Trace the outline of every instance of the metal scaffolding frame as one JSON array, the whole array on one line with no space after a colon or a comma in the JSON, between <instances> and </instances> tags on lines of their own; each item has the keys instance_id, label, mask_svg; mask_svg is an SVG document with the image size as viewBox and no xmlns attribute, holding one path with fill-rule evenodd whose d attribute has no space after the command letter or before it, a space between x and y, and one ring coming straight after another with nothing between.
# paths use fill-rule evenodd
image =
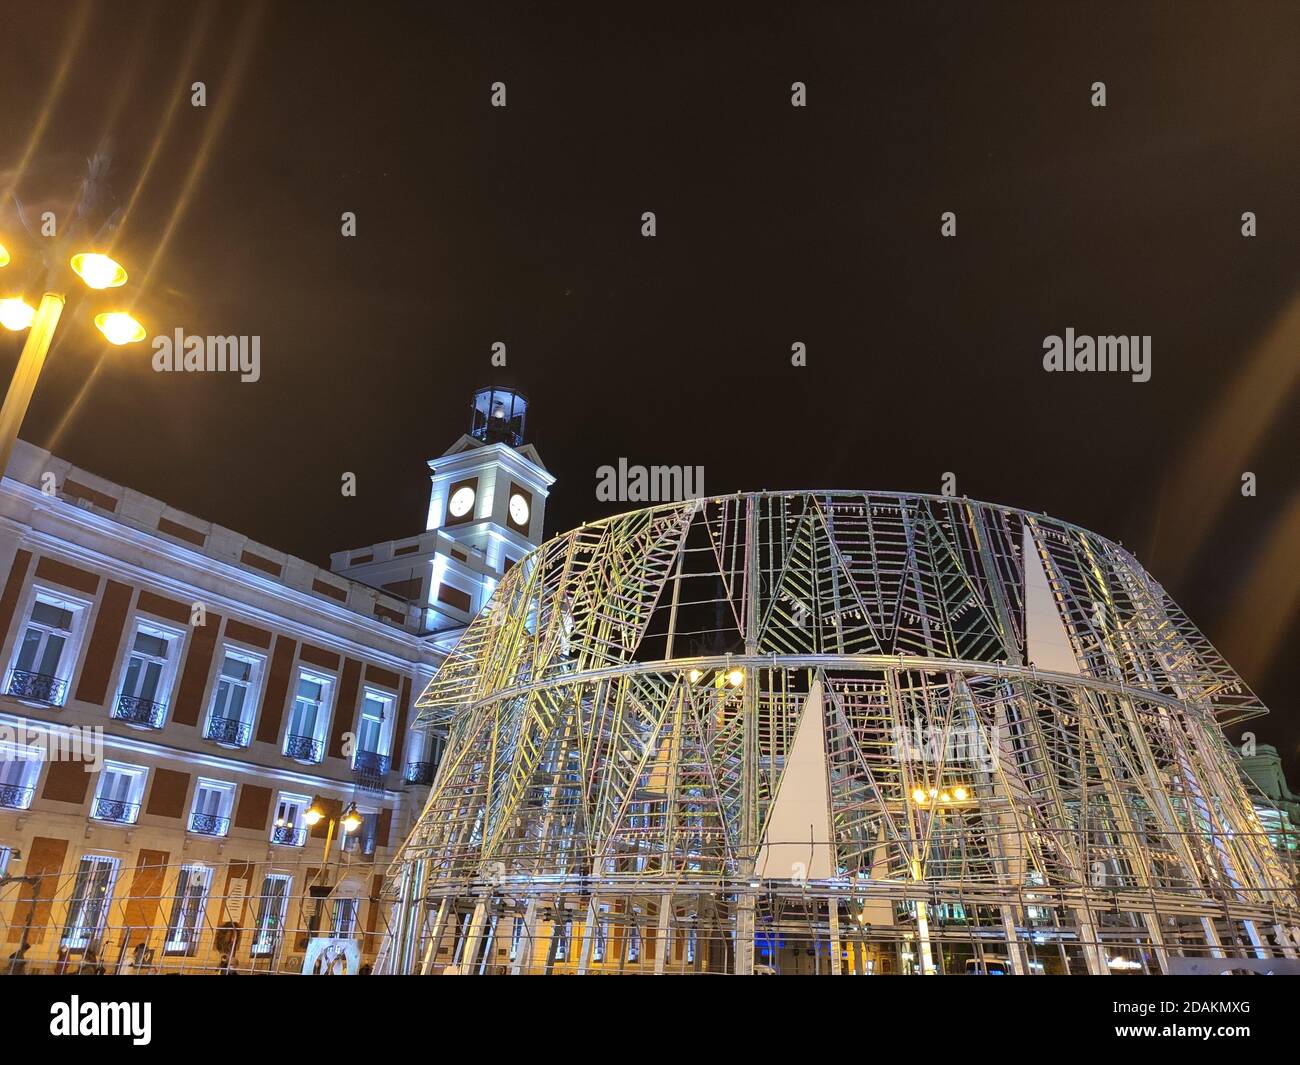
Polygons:
<instances>
[{"instance_id":1,"label":"metal scaffolding frame","mask_svg":"<svg viewBox=\"0 0 1300 1065\"><path fill-rule=\"evenodd\" d=\"M1267 710L1150 575L1118 544L1055 518L953 497L850 492L749 493L659 506L588 524L547 542L512 569L419 700L419 723L448 737L424 813L390 869L392 915L380 965L388 972L718 972L933 973L1001 970L1018 973L1167 971L1171 956L1296 958L1300 916L1293 866L1260 820L1221 728Z\"/></svg>"}]
</instances>

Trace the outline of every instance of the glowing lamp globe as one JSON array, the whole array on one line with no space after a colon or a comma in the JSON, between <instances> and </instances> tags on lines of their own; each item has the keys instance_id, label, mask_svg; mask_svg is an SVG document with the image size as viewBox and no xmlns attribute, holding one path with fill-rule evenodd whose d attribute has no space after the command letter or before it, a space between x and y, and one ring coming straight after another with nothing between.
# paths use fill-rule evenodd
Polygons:
<instances>
[{"instance_id":1,"label":"glowing lamp globe","mask_svg":"<svg viewBox=\"0 0 1300 1065\"><path fill-rule=\"evenodd\" d=\"M0 299L0 324L11 331L19 331L29 328L35 316L35 310L23 300L19 298Z\"/></svg>"},{"instance_id":2,"label":"glowing lamp globe","mask_svg":"<svg viewBox=\"0 0 1300 1065\"><path fill-rule=\"evenodd\" d=\"M79 253L71 257L71 267L88 287L97 290L119 287L127 282L127 272L121 265L108 256L98 253Z\"/></svg>"},{"instance_id":3,"label":"glowing lamp globe","mask_svg":"<svg viewBox=\"0 0 1300 1065\"><path fill-rule=\"evenodd\" d=\"M120 345L137 342L144 339L146 332L143 326L127 312L110 312L97 315L94 320L96 326L111 344Z\"/></svg>"}]
</instances>

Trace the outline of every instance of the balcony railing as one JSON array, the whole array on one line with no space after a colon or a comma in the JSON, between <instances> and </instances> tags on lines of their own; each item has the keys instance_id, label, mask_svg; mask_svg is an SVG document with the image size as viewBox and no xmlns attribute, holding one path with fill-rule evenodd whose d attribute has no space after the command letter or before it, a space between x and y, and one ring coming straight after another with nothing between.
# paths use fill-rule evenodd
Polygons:
<instances>
[{"instance_id":1,"label":"balcony railing","mask_svg":"<svg viewBox=\"0 0 1300 1065\"><path fill-rule=\"evenodd\" d=\"M64 705L66 694L66 681L50 675L33 673L16 669L11 672L6 689L6 694L28 701L58 707Z\"/></svg>"},{"instance_id":2,"label":"balcony railing","mask_svg":"<svg viewBox=\"0 0 1300 1065\"><path fill-rule=\"evenodd\" d=\"M106 798L95 798L92 814L94 819L124 824L132 824L136 823L140 809L139 804Z\"/></svg>"},{"instance_id":3,"label":"balcony railing","mask_svg":"<svg viewBox=\"0 0 1300 1065\"><path fill-rule=\"evenodd\" d=\"M376 792L385 790L385 779L390 763L389 757L375 752L362 750L356 752L353 760L354 777L358 786L367 791Z\"/></svg>"},{"instance_id":4,"label":"balcony railing","mask_svg":"<svg viewBox=\"0 0 1300 1065\"><path fill-rule=\"evenodd\" d=\"M230 818L216 815L195 812L191 814L189 827L191 832L216 837L223 837L228 834Z\"/></svg>"},{"instance_id":5,"label":"balcony railing","mask_svg":"<svg viewBox=\"0 0 1300 1065\"><path fill-rule=\"evenodd\" d=\"M287 826L273 826L271 834L271 842L275 844L298 847L302 847L305 843L307 835L307 829Z\"/></svg>"},{"instance_id":6,"label":"balcony railing","mask_svg":"<svg viewBox=\"0 0 1300 1065\"><path fill-rule=\"evenodd\" d=\"M161 729L167 704L132 696L120 695L111 717L128 723L153 729Z\"/></svg>"},{"instance_id":7,"label":"balcony railing","mask_svg":"<svg viewBox=\"0 0 1300 1065\"><path fill-rule=\"evenodd\" d=\"M210 720L206 733L206 738L226 746L241 748L247 748L251 738L251 723L247 723L240 720L221 717L215 717Z\"/></svg>"},{"instance_id":8,"label":"balcony railing","mask_svg":"<svg viewBox=\"0 0 1300 1065\"><path fill-rule=\"evenodd\" d=\"M30 806L34 793L34 789L11 784L0 784L0 807L11 809L26 809Z\"/></svg>"},{"instance_id":9,"label":"balcony railing","mask_svg":"<svg viewBox=\"0 0 1300 1065\"><path fill-rule=\"evenodd\" d=\"M387 773L390 763L389 757L375 752L360 750L355 753L354 762L354 769L358 772L372 773L381 776Z\"/></svg>"},{"instance_id":10,"label":"balcony railing","mask_svg":"<svg viewBox=\"0 0 1300 1065\"><path fill-rule=\"evenodd\" d=\"M314 764L318 763L322 760L323 746L320 740L310 736L289 735L286 740L285 752L286 756L305 763Z\"/></svg>"},{"instance_id":11,"label":"balcony railing","mask_svg":"<svg viewBox=\"0 0 1300 1065\"><path fill-rule=\"evenodd\" d=\"M435 763L428 761L413 761L407 763L404 775L404 781L409 784L422 785L431 785L435 770Z\"/></svg>"}]
</instances>

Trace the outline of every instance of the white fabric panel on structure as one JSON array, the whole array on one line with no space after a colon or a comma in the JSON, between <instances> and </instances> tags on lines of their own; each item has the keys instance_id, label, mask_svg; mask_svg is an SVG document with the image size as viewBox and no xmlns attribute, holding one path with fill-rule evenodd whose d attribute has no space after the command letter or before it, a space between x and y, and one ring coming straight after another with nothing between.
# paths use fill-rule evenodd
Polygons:
<instances>
[{"instance_id":1,"label":"white fabric panel on structure","mask_svg":"<svg viewBox=\"0 0 1300 1065\"><path fill-rule=\"evenodd\" d=\"M1030 525L1026 521L1022 549L1025 577L1025 628L1028 659L1036 668L1070 674L1081 675L1056 599L1049 584Z\"/></svg>"},{"instance_id":2,"label":"white fabric panel on structure","mask_svg":"<svg viewBox=\"0 0 1300 1065\"><path fill-rule=\"evenodd\" d=\"M757 876L762 879L827 879L836 874L831 828L828 768L823 744L824 728L823 691L821 681L814 681L805 702L779 785L770 810L757 864Z\"/></svg>"}]
</instances>

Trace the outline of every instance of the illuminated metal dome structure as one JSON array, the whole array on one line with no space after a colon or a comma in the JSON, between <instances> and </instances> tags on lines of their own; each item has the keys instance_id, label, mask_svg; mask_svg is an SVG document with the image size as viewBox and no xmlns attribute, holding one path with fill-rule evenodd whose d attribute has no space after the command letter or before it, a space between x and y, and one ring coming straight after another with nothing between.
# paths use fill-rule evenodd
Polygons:
<instances>
[{"instance_id":1,"label":"illuminated metal dome structure","mask_svg":"<svg viewBox=\"0 0 1300 1065\"><path fill-rule=\"evenodd\" d=\"M1175 957L1295 958L1300 917L1292 870L1270 843L1220 729L1267 711L1153 578L1119 545L1062 520L959 498L837 491L747 494L663 505L588 524L543 545L510 572L419 701L422 723L448 732L447 747L423 814L392 867L394 913L383 965L391 972L1084 973L1167 971Z\"/></svg>"}]
</instances>

